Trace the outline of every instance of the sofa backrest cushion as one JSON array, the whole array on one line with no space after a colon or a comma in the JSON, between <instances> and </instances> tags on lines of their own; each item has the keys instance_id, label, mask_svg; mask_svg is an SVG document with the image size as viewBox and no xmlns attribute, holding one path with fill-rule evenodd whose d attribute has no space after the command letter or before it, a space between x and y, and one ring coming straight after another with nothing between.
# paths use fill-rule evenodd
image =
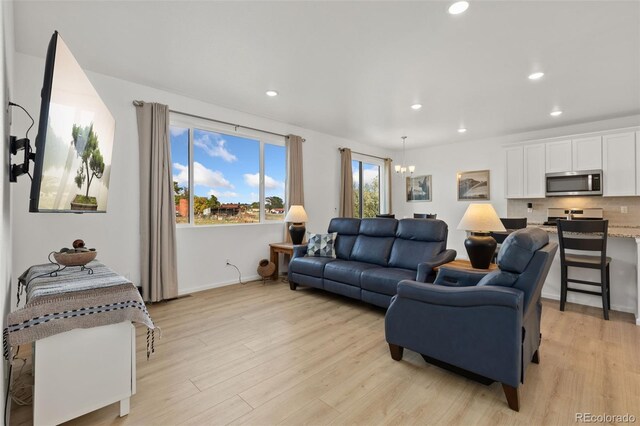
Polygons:
<instances>
[{"instance_id":1,"label":"sofa backrest cushion","mask_svg":"<svg viewBox=\"0 0 640 426\"><path fill-rule=\"evenodd\" d=\"M524 272L527 266L533 257L536 251L543 247L550 241L547 232L537 228L524 228L511 233L502 244L497 257L497 263L501 271L520 273Z\"/></svg>"},{"instance_id":2,"label":"sofa backrest cushion","mask_svg":"<svg viewBox=\"0 0 640 426\"><path fill-rule=\"evenodd\" d=\"M438 220L410 219L403 219L399 221L395 239L391 252L388 266L416 270L419 263L425 262L430 260L446 249L448 229L447 225L444 221Z\"/></svg>"},{"instance_id":3,"label":"sofa backrest cushion","mask_svg":"<svg viewBox=\"0 0 640 426\"><path fill-rule=\"evenodd\" d=\"M395 238L398 220L387 218L369 218L361 220L359 232L350 255L350 260L354 260L384 266L388 266L389 257Z\"/></svg>"},{"instance_id":4,"label":"sofa backrest cushion","mask_svg":"<svg viewBox=\"0 0 640 426\"><path fill-rule=\"evenodd\" d=\"M343 260L349 260L356 238L359 233L361 219L353 218L333 218L329 225L328 232L331 233L337 232L337 236L335 242L335 247L336 257Z\"/></svg>"},{"instance_id":5,"label":"sofa backrest cushion","mask_svg":"<svg viewBox=\"0 0 640 426\"><path fill-rule=\"evenodd\" d=\"M399 221L396 233L396 237L408 240L435 242L446 242L447 238L448 230L447 224L443 220L431 219L427 220L423 219L403 219Z\"/></svg>"},{"instance_id":6,"label":"sofa backrest cushion","mask_svg":"<svg viewBox=\"0 0 640 426\"><path fill-rule=\"evenodd\" d=\"M398 220L391 218L368 218L360 220L359 234L362 235L380 237L395 237L398 225Z\"/></svg>"}]
</instances>

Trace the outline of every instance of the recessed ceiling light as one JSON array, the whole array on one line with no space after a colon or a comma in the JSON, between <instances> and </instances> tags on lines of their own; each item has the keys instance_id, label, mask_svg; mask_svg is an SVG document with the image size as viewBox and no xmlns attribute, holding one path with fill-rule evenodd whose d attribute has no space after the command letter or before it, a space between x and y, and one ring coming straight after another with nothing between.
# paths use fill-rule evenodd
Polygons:
<instances>
[{"instance_id":1,"label":"recessed ceiling light","mask_svg":"<svg viewBox=\"0 0 640 426\"><path fill-rule=\"evenodd\" d=\"M278 95L278 92L274 90L268 90L267 92L266 90L266 95L270 97L274 97Z\"/></svg>"},{"instance_id":2,"label":"recessed ceiling light","mask_svg":"<svg viewBox=\"0 0 640 426\"><path fill-rule=\"evenodd\" d=\"M542 72L535 72L531 74L527 77L531 80L537 80L541 79L544 75L544 73Z\"/></svg>"},{"instance_id":3,"label":"recessed ceiling light","mask_svg":"<svg viewBox=\"0 0 640 426\"><path fill-rule=\"evenodd\" d=\"M555 110L551 112L550 115L554 117L560 116L563 112L560 110Z\"/></svg>"},{"instance_id":4,"label":"recessed ceiling light","mask_svg":"<svg viewBox=\"0 0 640 426\"><path fill-rule=\"evenodd\" d=\"M416 103L416 104L411 105L411 108L414 110L418 110L422 108L422 104L420 104Z\"/></svg>"},{"instance_id":5,"label":"recessed ceiling light","mask_svg":"<svg viewBox=\"0 0 640 426\"><path fill-rule=\"evenodd\" d=\"M453 15L461 14L467 10L470 4L466 1L459 1L454 3L449 7L448 12Z\"/></svg>"},{"instance_id":6,"label":"recessed ceiling light","mask_svg":"<svg viewBox=\"0 0 640 426\"><path fill-rule=\"evenodd\" d=\"M459 128L458 131L460 133L464 133L468 130L467 129L462 127L463 128Z\"/></svg>"}]
</instances>

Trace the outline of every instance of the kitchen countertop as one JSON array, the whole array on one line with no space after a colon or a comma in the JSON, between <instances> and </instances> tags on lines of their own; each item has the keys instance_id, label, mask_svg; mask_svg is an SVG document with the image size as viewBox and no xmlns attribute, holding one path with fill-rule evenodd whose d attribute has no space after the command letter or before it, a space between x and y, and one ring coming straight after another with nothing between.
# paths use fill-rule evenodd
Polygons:
<instances>
[{"instance_id":1,"label":"kitchen countertop","mask_svg":"<svg viewBox=\"0 0 640 426\"><path fill-rule=\"evenodd\" d=\"M631 238L640 238L640 227L636 226L618 226L614 225L608 228L608 237ZM537 227L544 230L548 232L557 234L557 227L544 225L540 223L528 223L527 227Z\"/></svg>"}]
</instances>

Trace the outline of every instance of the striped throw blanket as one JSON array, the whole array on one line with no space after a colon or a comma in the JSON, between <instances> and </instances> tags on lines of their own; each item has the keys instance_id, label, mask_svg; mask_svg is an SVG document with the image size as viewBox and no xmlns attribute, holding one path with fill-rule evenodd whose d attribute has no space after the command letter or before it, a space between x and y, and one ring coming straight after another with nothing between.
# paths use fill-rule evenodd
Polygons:
<instances>
[{"instance_id":1,"label":"striped throw blanket","mask_svg":"<svg viewBox=\"0 0 640 426\"><path fill-rule=\"evenodd\" d=\"M92 261L84 267L69 267L61 269L57 264L48 264L32 266L19 277L18 301L21 293L26 292L26 303L24 307L8 314L7 325L3 332L4 354L5 358L9 357L12 348L54 335L79 328L88 328L130 321L147 325L147 357L154 352L154 334L155 326L137 289L133 284L98 261Z\"/></svg>"}]
</instances>

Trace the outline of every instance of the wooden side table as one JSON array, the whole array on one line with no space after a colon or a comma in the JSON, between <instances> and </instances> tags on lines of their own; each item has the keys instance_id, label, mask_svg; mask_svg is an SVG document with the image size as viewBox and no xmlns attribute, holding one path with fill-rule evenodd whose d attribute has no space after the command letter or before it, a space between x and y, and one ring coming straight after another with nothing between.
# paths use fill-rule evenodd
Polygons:
<instances>
[{"instance_id":1,"label":"wooden side table","mask_svg":"<svg viewBox=\"0 0 640 426\"><path fill-rule=\"evenodd\" d=\"M284 254L286 259L288 255L289 260L293 254L294 247L293 243L280 242L282 243L273 243L269 244L270 248L270 261L275 264L275 268L274 272L271 277L272 280L277 280L279 276L279 254Z\"/></svg>"},{"instance_id":2,"label":"wooden side table","mask_svg":"<svg viewBox=\"0 0 640 426\"><path fill-rule=\"evenodd\" d=\"M477 269L472 267L470 261L465 259L456 259L448 263L435 267L434 270L437 271L442 267L445 266L449 268L466 271L487 272L491 272L499 269L497 264L493 263L490 264L489 269Z\"/></svg>"}]
</instances>

